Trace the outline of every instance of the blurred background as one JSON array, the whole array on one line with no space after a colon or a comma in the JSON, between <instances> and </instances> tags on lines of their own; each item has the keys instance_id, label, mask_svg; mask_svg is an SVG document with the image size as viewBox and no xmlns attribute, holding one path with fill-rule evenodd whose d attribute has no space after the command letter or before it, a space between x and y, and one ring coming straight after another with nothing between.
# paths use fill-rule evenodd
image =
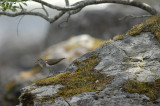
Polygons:
<instances>
[{"instance_id":1,"label":"blurred background","mask_svg":"<svg viewBox=\"0 0 160 106\"><path fill-rule=\"evenodd\" d=\"M0 16L0 77L0 106L6 105L10 106L18 104L18 97L20 94L20 89L30 83L24 83L27 80L25 79L22 86L20 76L22 76L22 72L27 72L31 71L33 73L28 75L32 76L35 73L40 71L34 71L31 69L36 69L35 64L36 59L40 57L45 58L63 57L67 57L68 59L64 61L63 65L66 67L71 61L89 51L95 49L95 47L91 47L85 48L86 44L90 44L91 40L97 41L104 41L113 38L115 35L124 33L135 25L147 19L149 17L143 18L128 18L121 20L119 19L127 15L133 15L137 16L144 15L148 14L148 13L138 8L130 6L115 4L103 4L99 5L94 5L86 7L80 12L72 16L67 23L62 23L67 19L67 15L63 17L54 23L50 24L43 19L39 17L29 16L24 16L21 20L21 17L15 17L13 18L5 16ZM149 4L154 7L158 12L160 9L160 0L138 0ZM33 2L27 2L28 6L26 8L29 10L40 7L41 6ZM64 5L64 0L54 0L53 3L60 6ZM50 16L55 16L58 12L54 10L49 10L48 8ZM76 43L84 43L80 49L76 49L78 47ZM31 77L27 77L31 82L38 79L34 77L31 81ZM78 1L79 0L70 0L71 4ZM39 11L43 12L42 10L38 9L33 11ZM69 51L71 52L64 52L63 54L64 50ZM72 55L73 51L76 56ZM66 47L67 43L70 47ZM13 83L14 79L17 81ZM73 47L75 50L72 50ZM66 48L62 50L62 48Z\"/></svg>"}]
</instances>

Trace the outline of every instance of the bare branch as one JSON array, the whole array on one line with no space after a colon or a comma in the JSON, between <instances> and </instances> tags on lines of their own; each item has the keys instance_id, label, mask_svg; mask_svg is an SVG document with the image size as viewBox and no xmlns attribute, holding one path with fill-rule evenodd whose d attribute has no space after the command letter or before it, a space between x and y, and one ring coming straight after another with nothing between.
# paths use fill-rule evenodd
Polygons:
<instances>
[{"instance_id":1,"label":"bare branch","mask_svg":"<svg viewBox=\"0 0 160 106\"><path fill-rule=\"evenodd\" d=\"M54 9L62 11L72 10L76 10L80 8L84 8L86 6L96 4L108 3L112 3L121 4L134 6L142 9L148 12L153 15L157 14L157 11L153 8L147 4L145 3L140 2L132 0L89 0L81 1L70 6L64 7L62 7L50 4L41 0L32 0L34 1L45 5L53 9Z\"/></svg>"},{"instance_id":2,"label":"bare branch","mask_svg":"<svg viewBox=\"0 0 160 106\"><path fill-rule=\"evenodd\" d=\"M43 4L42 3L42 8L46 14L47 18L49 15L49 14L47 10L45 8Z\"/></svg>"},{"instance_id":3,"label":"bare branch","mask_svg":"<svg viewBox=\"0 0 160 106\"><path fill-rule=\"evenodd\" d=\"M50 4L44 1L40 0L31 0L41 4L42 5L42 9L45 11L46 15L43 14L39 12L31 12L23 11L15 13L0 12L0 15L4 15L12 17L15 17L21 15L29 15L38 16L46 20L51 23L55 22L55 21L61 17L66 13L70 14L69 15L69 18L72 14L76 14L77 13L86 6L95 4L110 3L114 3L128 5L138 7L142 9L147 11L148 12L152 15L158 14L157 13L157 11L153 8L147 4L145 3L140 2L132 0L87 0L74 3L76 4L70 5L69 4L69 0L65 0L66 4L66 6L62 7ZM60 11L61 12L54 17L50 18L48 12L45 8L45 6L46 6L50 8L55 9Z\"/></svg>"},{"instance_id":4,"label":"bare branch","mask_svg":"<svg viewBox=\"0 0 160 106\"><path fill-rule=\"evenodd\" d=\"M24 14L21 18L20 16L20 19L17 25L17 36L19 36L19 25L22 20L23 19L25 15Z\"/></svg>"},{"instance_id":5,"label":"bare branch","mask_svg":"<svg viewBox=\"0 0 160 106\"><path fill-rule=\"evenodd\" d=\"M19 25L22 20L25 16L24 14L21 18L20 16L20 18L17 25L17 36L19 36ZM35 8L29 11L31 12L38 9L46 9L42 7L44 6L41 7L43 8ZM48 13L48 12L47 11L47 13ZM47 14L46 13L46 15L47 15Z\"/></svg>"},{"instance_id":6,"label":"bare branch","mask_svg":"<svg viewBox=\"0 0 160 106\"><path fill-rule=\"evenodd\" d=\"M62 25L65 23L69 23L68 22L70 18L72 14L73 15L81 11L81 9L77 9L79 10L73 10L68 12L67 11L68 15L65 21L61 22L59 25L60 28L61 26Z\"/></svg>"},{"instance_id":7,"label":"bare branch","mask_svg":"<svg viewBox=\"0 0 160 106\"><path fill-rule=\"evenodd\" d=\"M59 14L54 17L54 18L50 20L50 23L53 23L54 22L64 15L66 12L60 12Z\"/></svg>"},{"instance_id":8,"label":"bare branch","mask_svg":"<svg viewBox=\"0 0 160 106\"><path fill-rule=\"evenodd\" d=\"M37 12L29 12L24 11L20 12L14 13L0 12L0 15L5 15L10 17L14 17L22 15L30 15L37 16L41 17L51 23L55 22L55 21L65 14L65 12L61 12L53 18L50 18L41 13Z\"/></svg>"},{"instance_id":9,"label":"bare branch","mask_svg":"<svg viewBox=\"0 0 160 106\"><path fill-rule=\"evenodd\" d=\"M41 0L31 0L33 1L44 5L50 8L60 10L61 7L62 9L62 7L54 5L51 4Z\"/></svg>"},{"instance_id":10,"label":"bare branch","mask_svg":"<svg viewBox=\"0 0 160 106\"><path fill-rule=\"evenodd\" d=\"M37 12L31 12L24 11L20 12L14 13L0 12L0 15L5 15L10 17L14 17L22 15L28 15L39 16L43 18L48 21L49 20L48 17L47 17L41 13Z\"/></svg>"}]
</instances>

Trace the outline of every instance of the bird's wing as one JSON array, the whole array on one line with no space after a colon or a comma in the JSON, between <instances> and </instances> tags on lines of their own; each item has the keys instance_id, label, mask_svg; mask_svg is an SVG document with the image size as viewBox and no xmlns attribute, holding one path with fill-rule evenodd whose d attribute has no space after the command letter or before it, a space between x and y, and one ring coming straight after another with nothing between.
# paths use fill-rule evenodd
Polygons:
<instances>
[{"instance_id":1,"label":"bird's wing","mask_svg":"<svg viewBox=\"0 0 160 106\"><path fill-rule=\"evenodd\" d=\"M65 58L61 58L59 59L49 59L45 62L47 62L47 64L52 65L56 64L63 60Z\"/></svg>"}]
</instances>

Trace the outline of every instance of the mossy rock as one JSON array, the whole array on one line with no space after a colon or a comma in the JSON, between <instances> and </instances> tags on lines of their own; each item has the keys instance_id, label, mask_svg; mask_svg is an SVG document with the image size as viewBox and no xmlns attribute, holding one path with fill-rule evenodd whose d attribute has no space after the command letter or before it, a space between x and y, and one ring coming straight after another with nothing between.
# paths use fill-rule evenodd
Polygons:
<instances>
[{"instance_id":1,"label":"mossy rock","mask_svg":"<svg viewBox=\"0 0 160 106\"><path fill-rule=\"evenodd\" d=\"M150 101L153 101L151 102L156 103L156 100L159 96L160 98L160 79L154 80L156 81L148 82L141 82L135 79L136 80L128 80L124 83L123 87L125 91L132 93L144 94L150 98L149 102Z\"/></svg>"},{"instance_id":2,"label":"mossy rock","mask_svg":"<svg viewBox=\"0 0 160 106\"><path fill-rule=\"evenodd\" d=\"M154 34L159 42L160 42L160 14L159 14L157 15L156 15L152 17L144 22L140 24L136 25L125 34L127 35L131 35L132 36L140 34L142 32L150 32Z\"/></svg>"},{"instance_id":3,"label":"mossy rock","mask_svg":"<svg viewBox=\"0 0 160 106\"><path fill-rule=\"evenodd\" d=\"M50 78L39 80L35 82L36 86L41 86L50 85L61 84L65 87L60 88L56 96L57 97L61 97L66 98L70 97L74 95L80 94L86 92L98 91L97 89L98 87L102 87L106 85L107 84L111 83L111 82L114 77L112 76L107 76L103 74L100 73L100 71L94 69L94 68L99 62L100 61L97 54L91 54L87 59L80 61L74 61L74 63L78 68L74 71L76 72L70 73L71 72L62 73ZM48 100L50 99L45 97L46 98L42 101L46 100Z\"/></svg>"}]
</instances>

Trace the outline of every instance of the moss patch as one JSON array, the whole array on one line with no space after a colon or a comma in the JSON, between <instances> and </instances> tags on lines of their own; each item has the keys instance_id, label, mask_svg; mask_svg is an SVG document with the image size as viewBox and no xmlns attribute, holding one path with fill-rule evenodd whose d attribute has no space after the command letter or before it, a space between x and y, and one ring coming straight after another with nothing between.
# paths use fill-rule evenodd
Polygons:
<instances>
[{"instance_id":1,"label":"moss patch","mask_svg":"<svg viewBox=\"0 0 160 106\"><path fill-rule=\"evenodd\" d=\"M112 42L114 40L110 39L105 42L106 44Z\"/></svg>"},{"instance_id":2,"label":"moss patch","mask_svg":"<svg viewBox=\"0 0 160 106\"><path fill-rule=\"evenodd\" d=\"M113 76L107 76L103 74L100 73L100 71L94 70L94 68L99 62L100 61L97 54L93 54L89 56L88 59L87 59L80 61L74 61L74 66L75 64L78 68L72 73L68 72L59 74L53 77L36 81L35 85L36 84L38 86L49 85L53 84L53 85L57 84L61 84L65 86L61 88L60 88L56 96L64 97L65 98L70 97L74 95L80 94L84 92L98 91L97 90L97 88L100 87L105 86L107 84L111 83Z\"/></svg>"},{"instance_id":3,"label":"moss patch","mask_svg":"<svg viewBox=\"0 0 160 106\"><path fill-rule=\"evenodd\" d=\"M117 35L114 37L113 38L114 41L118 40L122 40L123 39L123 35Z\"/></svg>"},{"instance_id":4,"label":"moss patch","mask_svg":"<svg viewBox=\"0 0 160 106\"><path fill-rule=\"evenodd\" d=\"M127 35L131 35L132 36L140 34L142 32L150 32L154 34L159 42L160 42L160 14L156 15L152 17L144 22L140 24L136 25L130 30L125 34Z\"/></svg>"},{"instance_id":5,"label":"moss patch","mask_svg":"<svg viewBox=\"0 0 160 106\"><path fill-rule=\"evenodd\" d=\"M123 88L124 86L125 91L132 93L144 94L150 98L149 102L150 101L151 101L155 103L156 103L156 99L160 96L157 95L160 94L160 79L157 79L157 80L150 82L141 82L137 80L127 80L124 85Z\"/></svg>"},{"instance_id":6,"label":"moss patch","mask_svg":"<svg viewBox=\"0 0 160 106\"><path fill-rule=\"evenodd\" d=\"M51 101L55 101L56 97L44 96L41 100L42 104L44 102Z\"/></svg>"}]
</instances>

